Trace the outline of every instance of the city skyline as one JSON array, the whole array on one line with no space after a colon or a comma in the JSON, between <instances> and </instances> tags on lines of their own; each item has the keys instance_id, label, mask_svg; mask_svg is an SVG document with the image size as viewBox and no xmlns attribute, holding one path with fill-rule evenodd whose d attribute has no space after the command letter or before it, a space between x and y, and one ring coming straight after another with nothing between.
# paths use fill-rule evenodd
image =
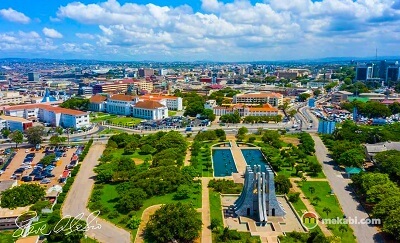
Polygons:
<instances>
[{"instance_id":1,"label":"city skyline","mask_svg":"<svg viewBox=\"0 0 400 243\"><path fill-rule=\"evenodd\" d=\"M289 60L316 59L330 57L371 57L375 55L375 48L379 50L379 56L400 56L399 41L400 4L389 0L371 2L363 0L352 1L342 0L328 0L318 1L300 0L296 1L288 0L252 1L243 0L231 1L204 0L190 1L168 1L154 0L118 1L114 0L102 1L84 1L76 2L65 0L53 2L43 1L4 0L0 4L0 52L0 58L90 59L112 61L185 61L208 60L219 62L240 61L247 62L269 60Z\"/></svg>"}]
</instances>

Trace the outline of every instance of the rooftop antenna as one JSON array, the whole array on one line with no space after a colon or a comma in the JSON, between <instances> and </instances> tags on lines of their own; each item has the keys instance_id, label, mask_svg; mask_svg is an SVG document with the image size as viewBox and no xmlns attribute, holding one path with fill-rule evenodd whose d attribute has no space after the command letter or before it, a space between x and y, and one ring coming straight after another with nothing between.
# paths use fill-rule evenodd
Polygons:
<instances>
[{"instance_id":1,"label":"rooftop antenna","mask_svg":"<svg viewBox=\"0 0 400 243\"><path fill-rule=\"evenodd\" d=\"M375 61L377 61L378 57L378 50L376 46L376 50Z\"/></svg>"}]
</instances>

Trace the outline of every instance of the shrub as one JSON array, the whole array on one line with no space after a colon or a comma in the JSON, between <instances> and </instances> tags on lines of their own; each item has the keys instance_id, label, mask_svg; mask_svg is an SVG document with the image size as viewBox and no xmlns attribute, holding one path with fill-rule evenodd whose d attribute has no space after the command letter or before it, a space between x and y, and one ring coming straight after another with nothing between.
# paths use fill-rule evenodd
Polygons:
<instances>
[{"instance_id":1,"label":"shrub","mask_svg":"<svg viewBox=\"0 0 400 243\"><path fill-rule=\"evenodd\" d=\"M288 198L290 202L295 203L300 199L300 193L298 192L294 192L296 193L290 193L288 194Z\"/></svg>"},{"instance_id":2,"label":"shrub","mask_svg":"<svg viewBox=\"0 0 400 243\"><path fill-rule=\"evenodd\" d=\"M131 229L136 229L140 226L141 220L141 219L136 216L132 216L127 225L128 228Z\"/></svg>"},{"instance_id":3,"label":"shrub","mask_svg":"<svg viewBox=\"0 0 400 243\"><path fill-rule=\"evenodd\" d=\"M118 218L120 215L117 211L113 211L109 213L107 217L110 219Z\"/></svg>"}]
</instances>

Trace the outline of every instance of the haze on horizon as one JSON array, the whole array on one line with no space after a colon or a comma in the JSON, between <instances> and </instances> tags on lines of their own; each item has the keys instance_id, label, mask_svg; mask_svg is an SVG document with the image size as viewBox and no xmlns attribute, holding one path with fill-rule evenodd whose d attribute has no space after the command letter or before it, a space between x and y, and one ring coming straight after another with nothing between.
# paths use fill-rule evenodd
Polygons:
<instances>
[{"instance_id":1,"label":"haze on horizon","mask_svg":"<svg viewBox=\"0 0 400 243\"><path fill-rule=\"evenodd\" d=\"M191 1L177 0L137 0L133 1L119 0L80 1L66 0L55 1L35 0L2 0L0 4L0 57L110 60L115 61L139 61L143 60L166 61L193 61L197 60L230 61L294 60L333 57L368 57L375 56L375 48L379 50L379 56L400 56L400 2L391 0L324 0L320 1L300 0L236 0L232 1L200 0Z\"/></svg>"}]
</instances>

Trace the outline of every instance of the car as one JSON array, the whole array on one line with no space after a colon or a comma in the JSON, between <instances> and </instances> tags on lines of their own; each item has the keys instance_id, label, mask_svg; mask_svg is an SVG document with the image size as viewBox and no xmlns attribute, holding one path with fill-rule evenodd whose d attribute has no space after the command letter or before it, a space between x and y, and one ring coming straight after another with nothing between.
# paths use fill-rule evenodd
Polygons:
<instances>
[{"instance_id":1,"label":"car","mask_svg":"<svg viewBox=\"0 0 400 243\"><path fill-rule=\"evenodd\" d=\"M44 179L44 176L40 175L35 175L34 178L35 181L42 180Z\"/></svg>"},{"instance_id":2,"label":"car","mask_svg":"<svg viewBox=\"0 0 400 243\"><path fill-rule=\"evenodd\" d=\"M43 173L42 176L44 176L46 178L50 178L55 177L55 175L50 173Z\"/></svg>"},{"instance_id":3,"label":"car","mask_svg":"<svg viewBox=\"0 0 400 243\"><path fill-rule=\"evenodd\" d=\"M30 176L23 176L21 179L21 181L28 182L32 181L32 177Z\"/></svg>"},{"instance_id":4,"label":"car","mask_svg":"<svg viewBox=\"0 0 400 243\"><path fill-rule=\"evenodd\" d=\"M13 174L13 175L10 176L10 179L14 179L14 181L17 177L17 176Z\"/></svg>"},{"instance_id":5,"label":"car","mask_svg":"<svg viewBox=\"0 0 400 243\"><path fill-rule=\"evenodd\" d=\"M68 178L62 178L64 177L60 178L59 178L58 182L61 183L65 183L67 179Z\"/></svg>"},{"instance_id":6,"label":"car","mask_svg":"<svg viewBox=\"0 0 400 243\"><path fill-rule=\"evenodd\" d=\"M25 153L29 153L30 151L31 150L27 149L26 148Z\"/></svg>"},{"instance_id":7,"label":"car","mask_svg":"<svg viewBox=\"0 0 400 243\"><path fill-rule=\"evenodd\" d=\"M25 170L30 169L33 167L30 165L24 165L20 168L24 168Z\"/></svg>"},{"instance_id":8,"label":"car","mask_svg":"<svg viewBox=\"0 0 400 243\"><path fill-rule=\"evenodd\" d=\"M23 168L19 168L13 172L15 173L13 174L19 174L24 172L26 170Z\"/></svg>"},{"instance_id":9,"label":"car","mask_svg":"<svg viewBox=\"0 0 400 243\"><path fill-rule=\"evenodd\" d=\"M39 182L41 183L39 184L48 184L52 181L50 179L46 178L45 178Z\"/></svg>"},{"instance_id":10,"label":"car","mask_svg":"<svg viewBox=\"0 0 400 243\"><path fill-rule=\"evenodd\" d=\"M0 170L0 175L2 175L5 171L4 170Z\"/></svg>"}]
</instances>

